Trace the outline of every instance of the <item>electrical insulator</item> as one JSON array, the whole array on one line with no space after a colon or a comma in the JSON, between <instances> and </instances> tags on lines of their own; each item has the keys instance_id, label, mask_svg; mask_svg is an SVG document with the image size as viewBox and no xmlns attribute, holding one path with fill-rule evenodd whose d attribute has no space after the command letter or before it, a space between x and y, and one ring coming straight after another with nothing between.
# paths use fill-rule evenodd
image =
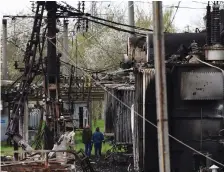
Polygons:
<instances>
[{"instance_id":1,"label":"electrical insulator","mask_svg":"<svg viewBox=\"0 0 224 172\"><path fill-rule=\"evenodd\" d=\"M32 1L31 8L32 8L32 12L36 12L35 11L34 8L35 10L35 5L34 1Z\"/></svg>"},{"instance_id":2,"label":"electrical insulator","mask_svg":"<svg viewBox=\"0 0 224 172\"><path fill-rule=\"evenodd\" d=\"M82 10L81 9L81 4L79 0L78 5L78 11Z\"/></svg>"},{"instance_id":3,"label":"electrical insulator","mask_svg":"<svg viewBox=\"0 0 224 172\"><path fill-rule=\"evenodd\" d=\"M220 38L221 40L220 33L220 11L219 9L220 5L218 4L214 4L213 7L212 17L211 22L212 22L211 26L212 26L211 30L212 28L211 32L212 34L211 33L211 38L212 44L216 44L220 43Z\"/></svg>"},{"instance_id":4,"label":"electrical insulator","mask_svg":"<svg viewBox=\"0 0 224 172\"><path fill-rule=\"evenodd\" d=\"M84 14L85 8L85 1L82 1L82 11Z\"/></svg>"},{"instance_id":5,"label":"electrical insulator","mask_svg":"<svg viewBox=\"0 0 224 172\"><path fill-rule=\"evenodd\" d=\"M194 41L191 45L192 52L198 52L199 48L198 49L198 44Z\"/></svg>"}]
</instances>

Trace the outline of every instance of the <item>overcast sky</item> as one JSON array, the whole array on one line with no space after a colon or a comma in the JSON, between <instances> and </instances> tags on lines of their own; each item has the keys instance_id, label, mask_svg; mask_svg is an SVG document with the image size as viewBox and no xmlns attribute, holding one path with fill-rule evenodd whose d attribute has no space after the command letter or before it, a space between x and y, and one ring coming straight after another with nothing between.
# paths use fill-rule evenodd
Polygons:
<instances>
[{"instance_id":1,"label":"overcast sky","mask_svg":"<svg viewBox=\"0 0 224 172\"><path fill-rule=\"evenodd\" d=\"M206 11L205 10L207 1L186 1L186 0L180 2L180 7L177 12L177 13L173 22L179 31L181 31L185 30L188 24L191 29L202 26L202 18L204 15ZM19 0L3 0L5 1L1 1L0 10L1 19L2 19L2 15L6 15L7 14L11 15L15 15L22 11L26 12L30 12L31 7L31 3L29 1ZM110 3L110 7L113 8L119 8L117 7L124 8L124 9L128 7L128 2L124 0L119 0L121 1L107 1L107 3ZM151 2L153 1L146 1L146 0L141 2L137 1L136 0L137 5L142 7L143 8L145 12L152 11L151 6ZM172 5L177 6L179 1L174 1L166 0L168 1L163 1L164 8L168 8L166 7ZM75 6L73 7L77 7L77 2L79 1L67 1L68 3L69 4ZM86 5L90 4L90 2L87 2ZM186 8L186 7L190 7L191 8ZM175 7L174 12L176 9Z\"/></svg>"}]
</instances>

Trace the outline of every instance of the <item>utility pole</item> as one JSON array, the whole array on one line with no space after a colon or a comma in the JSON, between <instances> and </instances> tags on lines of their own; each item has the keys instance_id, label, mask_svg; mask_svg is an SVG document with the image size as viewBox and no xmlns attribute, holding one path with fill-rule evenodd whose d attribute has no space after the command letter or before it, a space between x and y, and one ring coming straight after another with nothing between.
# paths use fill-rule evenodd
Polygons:
<instances>
[{"instance_id":1,"label":"utility pole","mask_svg":"<svg viewBox=\"0 0 224 172\"><path fill-rule=\"evenodd\" d=\"M64 19L63 26L63 46L64 52L62 58L63 56L63 62L64 60L67 64L68 62L67 58L68 56L68 20ZM65 64L64 66L63 64L62 69L62 74L67 76L69 75L68 70L68 69Z\"/></svg>"},{"instance_id":2,"label":"utility pole","mask_svg":"<svg viewBox=\"0 0 224 172\"><path fill-rule=\"evenodd\" d=\"M2 20L3 27L3 31L2 46L2 76L3 80L8 80L8 74L7 59L7 20L5 19Z\"/></svg>"},{"instance_id":3,"label":"utility pole","mask_svg":"<svg viewBox=\"0 0 224 172\"><path fill-rule=\"evenodd\" d=\"M128 1L128 25L133 26L135 26L134 15L134 2L132 1ZM131 29L129 30L134 32L134 28L129 28ZM131 34L131 37L135 35L133 34Z\"/></svg>"},{"instance_id":4,"label":"utility pole","mask_svg":"<svg viewBox=\"0 0 224 172\"><path fill-rule=\"evenodd\" d=\"M60 113L59 104L59 93L60 69L59 58L56 53L56 18L57 6L56 1L47 1L46 4L46 10L48 11L47 16L48 27L47 38L48 36L47 45L47 75L45 79L46 99L46 118L47 123L45 139L44 138L45 143L44 148L49 150L53 148L54 142L58 141L57 140L57 134L59 134L59 128L58 121Z\"/></svg>"},{"instance_id":5,"label":"utility pole","mask_svg":"<svg viewBox=\"0 0 224 172\"><path fill-rule=\"evenodd\" d=\"M167 104L167 94L165 68L165 49L164 44L163 21L162 6L162 2L160 1L153 1L153 19L154 41L153 39L154 44L154 48L155 58L154 57L155 65L155 70L156 90L156 94L157 116L157 124L158 140L159 166L160 172L170 172L170 161L169 146L168 125Z\"/></svg>"}]
</instances>

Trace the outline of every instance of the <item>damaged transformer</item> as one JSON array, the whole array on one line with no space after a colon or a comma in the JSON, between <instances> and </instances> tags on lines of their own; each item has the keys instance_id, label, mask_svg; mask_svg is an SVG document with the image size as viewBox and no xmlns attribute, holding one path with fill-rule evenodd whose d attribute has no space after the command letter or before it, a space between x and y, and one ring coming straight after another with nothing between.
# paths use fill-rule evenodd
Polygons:
<instances>
[{"instance_id":1,"label":"damaged transformer","mask_svg":"<svg viewBox=\"0 0 224 172\"><path fill-rule=\"evenodd\" d=\"M206 19L206 31L198 33L165 33L165 44L166 66L168 113L169 127L169 134L198 151L197 153L175 140L170 138L170 152L171 172L209 171L209 167L214 164L223 170L221 165L215 162L224 163L224 159L223 155L224 151L224 132L223 134L224 124L223 120L224 114L223 103L224 95L224 42L223 25L224 9L219 10L220 4L216 1L211 8L208 3ZM128 56L130 61L134 62L135 70L135 104L134 108L137 113L142 115L157 126L156 102L155 79L153 53L153 34L150 39L150 59L146 60L145 38L130 38L129 43ZM159 172L157 129L147 122L144 123L141 117L136 117L134 131L135 139L133 144L135 169L146 172Z\"/></svg>"}]
</instances>

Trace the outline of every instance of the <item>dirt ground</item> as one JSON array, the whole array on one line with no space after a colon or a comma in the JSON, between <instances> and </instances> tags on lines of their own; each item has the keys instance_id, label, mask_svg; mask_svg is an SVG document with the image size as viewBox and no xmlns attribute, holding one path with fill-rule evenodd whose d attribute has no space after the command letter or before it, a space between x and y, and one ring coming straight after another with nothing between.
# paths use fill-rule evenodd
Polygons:
<instances>
[{"instance_id":1,"label":"dirt ground","mask_svg":"<svg viewBox=\"0 0 224 172\"><path fill-rule=\"evenodd\" d=\"M123 160L123 162L119 162L115 160L109 159L105 160L104 157L102 157L99 159L95 157L91 156L93 157L90 157L90 161L93 168L95 172L128 172L128 167L130 164L130 162L128 161L124 162ZM77 165L77 172L82 172L82 170Z\"/></svg>"}]
</instances>

